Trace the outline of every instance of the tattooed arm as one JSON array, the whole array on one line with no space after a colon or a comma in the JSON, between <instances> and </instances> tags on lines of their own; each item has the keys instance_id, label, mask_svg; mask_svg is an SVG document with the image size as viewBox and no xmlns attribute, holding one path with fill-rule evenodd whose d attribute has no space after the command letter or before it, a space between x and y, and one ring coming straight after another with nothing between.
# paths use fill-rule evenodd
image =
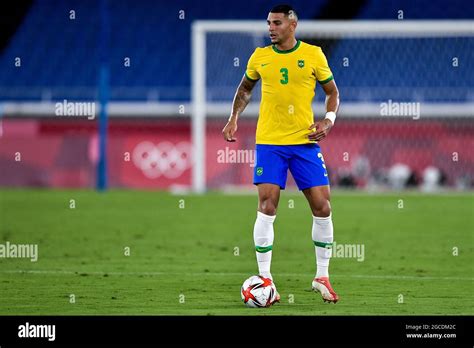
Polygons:
<instances>
[{"instance_id":1,"label":"tattooed arm","mask_svg":"<svg viewBox=\"0 0 474 348\"><path fill-rule=\"evenodd\" d=\"M234 97L232 108L232 112L229 118L227 123L222 131L225 141L233 142L237 140L233 136L237 130L237 122L238 118L248 104L251 98L252 90L258 81L254 81L249 79L244 75Z\"/></svg>"},{"instance_id":2,"label":"tattooed arm","mask_svg":"<svg viewBox=\"0 0 474 348\"><path fill-rule=\"evenodd\" d=\"M339 93L338 89L334 80L329 82L322 85L322 87L326 95L326 111L337 113L339 106ZM316 141L320 141L326 138L333 125L333 123L327 118L320 121L317 121L308 128L309 130L316 129L308 135L309 140Z\"/></svg>"}]
</instances>

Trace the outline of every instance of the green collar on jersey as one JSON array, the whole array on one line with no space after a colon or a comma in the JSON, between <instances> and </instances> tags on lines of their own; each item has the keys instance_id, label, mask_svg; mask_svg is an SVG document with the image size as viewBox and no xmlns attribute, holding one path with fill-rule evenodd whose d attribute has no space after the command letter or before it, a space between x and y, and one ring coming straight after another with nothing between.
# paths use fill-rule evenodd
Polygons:
<instances>
[{"instance_id":1,"label":"green collar on jersey","mask_svg":"<svg viewBox=\"0 0 474 348\"><path fill-rule=\"evenodd\" d=\"M272 45L273 50L277 53L283 54L287 54L292 52L296 50L300 45L301 41L299 40L298 39L296 45L292 48L288 50L280 50L275 46L277 45Z\"/></svg>"}]
</instances>

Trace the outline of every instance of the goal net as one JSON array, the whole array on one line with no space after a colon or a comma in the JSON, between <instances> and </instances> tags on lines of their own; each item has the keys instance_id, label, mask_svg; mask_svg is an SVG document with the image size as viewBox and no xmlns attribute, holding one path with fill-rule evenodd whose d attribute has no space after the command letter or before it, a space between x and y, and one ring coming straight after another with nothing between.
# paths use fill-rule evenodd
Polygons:
<instances>
[{"instance_id":1,"label":"goal net","mask_svg":"<svg viewBox=\"0 0 474 348\"><path fill-rule=\"evenodd\" d=\"M474 140L474 70L470 67L474 58L474 21L401 21L299 21L297 29L297 38L308 43L321 46L326 55L340 92L341 105L336 125L329 136L320 145L324 154L332 186L368 189L398 189L413 187L423 190L456 189L470 189L474 176ZM193 24L192 71L192 113L193 165L192 183L195 192L216 189L251 187L255 154L255 133L260 97L261 81L255 87L251 102L240 119L236 143L224 142L221 131L230 113L233 96L246 68L247 61L255 48L270 45L265 21L198 21ZM324 118L324 93L318 83L313 106L315 118ZM289 174L288 187L294 187L293 180Z\"/></svg>"}]
</instances>

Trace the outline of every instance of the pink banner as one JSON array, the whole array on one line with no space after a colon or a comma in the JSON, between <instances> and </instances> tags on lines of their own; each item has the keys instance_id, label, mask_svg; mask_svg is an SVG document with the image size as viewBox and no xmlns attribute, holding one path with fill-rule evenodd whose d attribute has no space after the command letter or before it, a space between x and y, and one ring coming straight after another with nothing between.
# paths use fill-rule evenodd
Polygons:
<instances>
[{"instance_id":1,"label":"pink banner","mask_svg":"<svg viewBox=\"0 0 474 348\"><path fill-rule=\"evenodd\" d=\"M369 176L396 163L406 164L419 175L427 166L434 166L442 170L450 185L463 176L474 177L474 138L474 124L468 120L448 121L353 120L341 119L321 145L333 186L337 184L342 172L358 173L357 185L364 186ZM21 120L13 119L3 119L0 141L0 186L94 187L98 154L97 145L96 122L84 120L79 121L44 119ZM108 140L108 175L110 187L158 189L190 185L193 162L189 120L184 119L124 120L111 119ZM237 135L238 141L234 143L223 142L221 132L223 125L222 121L209 120L206 135L206 178L208 187L216 188L228 185L251 185L255 155L254 150L255 120L241 120ZM356 172L361 165L367 172ZM294 184L290 176L289 185Z\"/></svg>"}]
</instances>

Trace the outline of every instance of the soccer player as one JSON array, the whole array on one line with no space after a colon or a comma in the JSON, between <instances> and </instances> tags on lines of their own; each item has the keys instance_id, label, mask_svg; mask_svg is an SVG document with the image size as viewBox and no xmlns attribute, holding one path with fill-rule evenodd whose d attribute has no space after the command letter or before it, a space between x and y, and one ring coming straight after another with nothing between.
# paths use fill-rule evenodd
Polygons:
<instances>
[{"instance_id":1,"label":"soccer player","mask_svg":"<svg viewBox=\"0 0 474 348\"><path fill-rule=\"evenodd\" d=\"M252 90L258 81L262 79L261 88L262 94L256 133L256 164L254 168L254 183L258 189L259 204L253 234L260 277L273 279L270 270L274 237L273 224L275 220L281 189L285 188L288 168L292 174L298 187L304 194L308 201L313 215L312 238L315 246L316 262L316 275L312 282L312 289L321 293L324 302L337 302L339 298L330 284L328 270L330 258L332 254L333 228L331 213L329 180L319 142L326 138L335 121L339 103L339 93L325 56L320 47L308 44L295 38L298 18L294 9L288 5L280 5L273 8L268 15L267 22L272 45L256 49L249 59L246 71L235 94L230 117L222 132L225 140L231 142L236 141L237 124L239 116L250 101ZM315 92L316 80L320 83L326 95L326 115L323 120L315 121L311 106Z\"/></svg>"}]
</instances>

